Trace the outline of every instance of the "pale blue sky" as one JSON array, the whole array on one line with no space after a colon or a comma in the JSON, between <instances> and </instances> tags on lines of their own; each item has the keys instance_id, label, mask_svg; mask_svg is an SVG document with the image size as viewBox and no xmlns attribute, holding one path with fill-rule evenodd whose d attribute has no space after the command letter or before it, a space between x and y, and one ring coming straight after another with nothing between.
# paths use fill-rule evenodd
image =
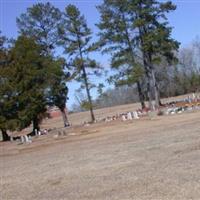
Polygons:
<instances>
[{"instance_id":1,"label":"pale blue sky","mask_svg":"<svg viewBox=\"0 0 200 200\"><path fill-rule=\"evenodd\" d=\"M172 13L168 14L169 21L171 26L174 27L172 34L173 37L180 42L181 42L181 46L185 46L189 44L197 35L200 35L200 0L173 0L171 1L177 5L177 10ZM35 3L40 2L46 2L48 1L26 0L0 0L0 30L8 37L12 37L16 38L17 36L16 17L22 13L26 11L26 8L31 6ZM89 26L95 34L97 33L97 29L94 24L97 23L99 19L99 15L96 9L95 5L101 4L102 0L55 0L50 2L55 6L62 10L70 3L76 5L85 16L87 20ZM77 87L78 89L78 84L73 82L69 84L69 100L68 104L71 105L74 101L74 92ZM107 68L109 64L108 56L106 56L96 53L95 57L103 66ZM97 81L95 78L94 80L96 83Z\"/></svg>"}]
</instances>

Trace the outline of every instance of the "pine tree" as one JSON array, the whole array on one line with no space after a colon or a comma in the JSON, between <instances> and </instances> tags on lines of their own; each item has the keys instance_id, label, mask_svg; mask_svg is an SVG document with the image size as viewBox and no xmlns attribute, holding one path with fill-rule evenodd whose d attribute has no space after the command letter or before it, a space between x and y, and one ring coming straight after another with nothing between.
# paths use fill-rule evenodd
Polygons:
<instances>
[{"instance_id":1,"label":"pine tree","mask_svg":"<svg viewBox=\"0 0 200 200\"><path fill-rule=\"evenodd\" d=\"M18 19L17 17L17 23L20 33L27 36L34 38L40 46L42 46L43 50L46 55L54 55L54 51L57 45L59 39L58 30L62 18L62 14L58 8L56 8L48 2L46 3L38 3L27 9L27 12L22 14ZM60 74L60 76L52 74L51 79L56 78L52 81L51 90L52 92L48 94L55 95L55 96L51 98L51 106L54 99L53 105L57 106L60 110L63 116L64 126L68 126L69 122L67 117L67 113L65 112L66 108L66 103L67 99L68 89L65 83L66 79L63 79L65 70L62 71L64 72ZM62 70L62 63L60 67Z\"/></svg>"},{"instance_id":2,"label":"pine tree","mask_svg":"<svg viewBox=\"0 0 200 200\"><path fill-rule=\"evenodd\" d=\"M86 90L88 100L87 105L90 111L92 123L95 119L90 91L93 85L89 81L89 73L96 73L99 68L95 60L90 59L88 54L93 51L91 41L91 30L87 27L86 21L84 17L77 8L73 5L68 5L65 10L63 24L60 28L60 38L61 36L60 44L65 48L65 53L69 56L70 60L68 64L69 68L73 71L74 76L77 81L81 82L81 88Z\"/></svg>"},{"instance_id":3,"label":"pine tree","mask_svg":"<svg viewBox=\"0 0 200 200\"><path fill-rule=\"evenodd\" d=\"M128 13L129 5L127 0L118 0L116 1L104 0L104 3L100 6L97 7L101 15L100 21L98 25L97 25L100 30L99 35L100 38L98 44L103 50L103 53L111 53L112 56L111 67L118 70L118 74L110 78L117 84L124 84L131 85L136 83L141 104L142 108L145 108L144 95L141 86L141 80L143 76L143 72L141 64L138 61L136 53L137 53L137 49L135 47L135 37L134 32L133 34L134 29L132 25L132 21Z\"/></svg>"},{"instance_id":4,"label":"pine tree","mask_svg":"<svg viewBox=\"0 0 200 200\"><path fill-rule=\"evenodd\" d=\"M6 141L10 139L9 135L7 134L8 124L13 121L14 116L16 116L15 102L13 98L12 99L13 94L11 84L9 84L9 80L8 80L10 72L9 68L8 70L8 65L10 61L9 54L9 50L7 47L7 38L1 35L0 34L0 86L1 84L0 91L0 129L2 133L3 139L3 141Z\"/></svg>"},{"instance_id":5,"label":"pine tree","mask_svg":"<svg viewBox=\"0 0 200 200\"><path fill-rule=\"evenodd\" d=\"M16 101L18 106L17 110L19 123L17 128L20 130L28 126L33 122L34 130L39 128L39 116L46 111L46 104L45 93L44 95L45 90L48 86L48 71L50 71L51 64L49 57L42 55L42 48L38 45L37 45L33 39L22 36L20 36L15 43L14 47L11 50L11 57L12 61L9 67L12 69L11 78L11 82L16 85L14 87L16 95Z\"/></svg>"},{"instance_id":6,"label":"pine tree","mask_svg":"<svg viewBox=\"0 0 200 200\"><path fill-rule=\"evenodd\" d=\"M28 8L27 9L26 13L21 14L17 19L17 25L19 29L19 33L30 37L34 38L38 44L42 46L45 53L48 54L52 54L53 51L56 46L56 45L58 38L58 34L57 30L59 26L62 14L61 13L59 9L54 7L53 5L48 2L46 3L38 3Z\"/></svg>"},{"instance_id":7,"label":"pine tree","mask_svg":"<svg viewBox=\"0 0 200 200\"><path fill-rule=\"evenodd\" d=\"M146 75L149 103L150 109L154 108L152 101L155 96L155 106L158 108L160 101L158 84L155 75L155 64L157 65L161 63L162 59L166 59L169 63L175 60L174 51L178 50L179 43L171 38L171 29L168 25L166 14L176 8L171 2L166 2L162 3L155 0L118 0L114 1L110 0L104 0L104 3L99 8L101 15L101 20L98 26L101 30L100 35L103 41L101 45L107 45L111 46L105 50L108 52L113 52L114 64L117 66L122 66L123 71L119 73L118 78L128 74L128 80L133 80L133 70L129 70L125 71L124 65L131 66L140 66ZM131 61L132 56L132 63Z\"/></svg>"},{"instance_id":8,"label":"pine tree","mask_svg":"<svg viewBox=\"0 0 200 200\"><path fill-rule=\"evenodd\" d=\"M48 95L49 99L48 100L48 104L57 106L60 110L63 118L64 126L65 127L69 126L70 125L69 122L66 112L66 105L68 90L68 86L67 88L66 82L69 81L70 77L70 72L66 73L62 70L59 69L61 69L60 66L63 66L64 68L65 62L63 59L58 59L56 63L57 63L58 66L54 72L49 76L52 77L50 80L50 89ZM53 74L53 77L52 76Z\"/></svg>"},{"instance_id":9,"label":"pine tree","mask_svg":"<svg viewBox=\"0 0 200 200\"><path fill-rule=\"evenodd\" d=\"M154 65L160 63L163 58L167 60L169 63L176 60L174 52L178 49L179 43L175 40L171 38L171 34L172 28L168 24L166 14L167 13L176 9L176 6L169 1L162 3L158 1L154 0L129 0L130 3L129 12L132 17L130 18L132 19L134 28L138 31L138 35L136 39L139 48L142 54L143 63L145 71L147 77L148 93L150 108L153 109L153 103L152 105L153 95L155 98L155 106L159 108L160 99L158 86L155 75L155 69Z\"/></svg>"},{"instance_id":10,"label":"pine tree","mask_svg":"<svg viewBox=\"0 0 200 200\"><path fill-rule=\"evenodd\" d=\"M1 115L0 120L0 128L4 130L21 130L27 127L33 122L34 131L39 128L40 117L45 113L46 109L47 101L46 92L49 87L51 79L51 74L57 74L63 72L58 70L60 70L59 63L53 60L51 56L47 56L43 54L43 49L32 39L24 36L20 36L16 41L11 49L10 49L8 54L9 58L7 64L2 66L1 75L1 79L2 86L0 90L1 107L0 111Z\"/></svg>"}]
</instances>

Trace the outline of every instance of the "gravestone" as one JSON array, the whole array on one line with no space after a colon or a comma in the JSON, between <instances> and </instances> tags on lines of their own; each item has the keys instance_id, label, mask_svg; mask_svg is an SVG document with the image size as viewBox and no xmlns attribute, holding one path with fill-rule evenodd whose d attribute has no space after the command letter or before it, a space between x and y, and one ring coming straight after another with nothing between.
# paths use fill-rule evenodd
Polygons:
<instances>
[{"instance_id":1,"label":"gravestone","mask_svg":"<svg viewBox=\"0 0 200 200\"><path fill-rule=\"evenodd\" d=\"M14 140L12 136L10 136L10 141L13 142Z\"/></svg>"},{"instance_id":2,"label":"gravestone","mask_svg":"<svg viewBox=\"0 0 200 200\"><path fill-rule=\"evenodd\" d=\"M24 143L25 141L24 136L20 136L21 140L21 143Z\"/></svg>"},{"instance_id":3,"label":"gravestone","mask_svg":"<svg viewBox=\"0 0 200 200\"><path fill-rule=\"evenodd\" d=\"M24 135L24 139L25 143L29 143L29 139L27 135Z\"/></svg>"},{"instance_id":4,"label":"gravestone","mask_svg":"<svg viewBox=\"0 0 200 200\"><path fill-rule=\"evenodd\" d=\"M35 134L37 137L38 133L37 129L35 129L35 130Z\"/></svg>"},{"instance_id":5,"label":"gravestone","mask_svg":"<svg viewBox=\"0 0 200 200\"><path fill-rule=\"evenodd\" d=\"M133 118L135 119L139 119L138 113L135 111L133 113Z\"/></svg>"},{"instance_id":6,"label":"gravestone","mask_svg":"<svg viewBox=\"0 0 200 200\"><path fill-rule=\"evenodd\" d=\"M126 116L124 115L122 115L122 121L126 121Z\"/></svg>"},{"instance_id":7,"label":"gravestone","mask_svg":"<svg viewBox=\"0 0 200 200\"><path fill-rule=\"evenodd\" d=\"M31 138L26 135L22 135L24 136L20 136L21 140L21 143L32 143L32 142Z\"/></svg>"},{"instance_id":8,"label":"gravestone","mask_svg":"<svg viewBox=\"0 0 200 200\"><path fill-rule=\"evenodd\" d=\"M133 119L132 116L131 112L128 112L127 115L127 120L132 120Z\"/></svg>"}]
</instances>

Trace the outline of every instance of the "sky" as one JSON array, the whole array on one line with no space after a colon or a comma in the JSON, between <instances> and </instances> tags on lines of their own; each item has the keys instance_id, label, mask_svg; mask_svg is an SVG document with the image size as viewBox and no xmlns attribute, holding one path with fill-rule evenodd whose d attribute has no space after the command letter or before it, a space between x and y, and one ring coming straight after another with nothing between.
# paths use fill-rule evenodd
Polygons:
<instances>
[{"instance_id":1,"label":"sky","mask_svg":"<svg viewBox=\"0 0 200 200\"><path fill-rule=\"evenodd\" d=\"M168 15L169 24L173 27L172 36L175 39L180 42L182 47L189 45L196 36L200 36L200 0L172 0L173 3L177 5L177 9L172 13ZM16 17L20 16L20 14L26 12L26 9L36 3L41 2L48 2L45 0L41 1L35 0L0 0L0 29L3 35L5 35L9 38L17 38L18 32L16 25ZM99 14L96 8L96 5L102 4L102 0L55 0L50 2L56 7L63 11L65 7L69 4L74 4L80 9L81 13L85 15L88 25L94 33L94 39L96 39L96 35L98 31L97 27L95 25L99 20ZM68 88L69 86L69 95L68 106L71 107L73 103L77 103L76 102L74 95L75 90L80 86L75 82L70 82ZM106 69L109 69L109 56L102 55L99 53L97 53L92 56ZM102 78L98 79L93 77L93 82L97 83L106 81ZM95 91L92 92L95 97L97 95ZM162 0L160 1L166 1Z\"/></svg>"}]
</instances>

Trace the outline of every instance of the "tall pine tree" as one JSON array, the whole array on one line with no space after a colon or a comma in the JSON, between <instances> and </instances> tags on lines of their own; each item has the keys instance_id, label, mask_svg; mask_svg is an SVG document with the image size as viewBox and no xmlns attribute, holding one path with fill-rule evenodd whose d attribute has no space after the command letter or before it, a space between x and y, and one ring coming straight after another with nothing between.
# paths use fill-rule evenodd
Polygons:
<instances>
[{"instance_id":1,"label":"tall pine tree","mask_svg":"<svg viewBox=\"0 0 200 200\"><path fill-rule=\"evenodd\" d=\"M10 125L15 122L13 120L16 116L16 103L14 97L13 99L14 94L13 89L13 85L9 83L9 81L11 70L8 66L9 66L10 60L10 55L7 43L8 42L7 38L1 35L0 36L0 87L0 129L2 133L3 139L3 141L6 141L10 139L9 135L7 133L8 127L10 123Z\"/></svg>"},{"instance_id":2,"label":"tall pine tree","mask_svg":"<svg viewBox=\"0 0 200 200\"><path fill-rule=\"evenodd\" d=\"M30 37L34 38L37 42L42 47L44 52L47 54L52 54L53 50L55 49L58 38L58 34L57 30L59 26L62 14L61 13L59 9L54 7L51 3L47 2L48 3L39 3L35 4L31 7L27 8L26 12L21 14L17 19L17 25L19 29L19 33Z\"/></svg>"},{"instance_id":3,"label":"tall pine tree","mask_svg":"<svg viewBox=\"0 0 200 200\"><path fill-rule=\"evenodd\" d=\"M145 108L144 96L143 91L141 85L141 80L143 76L143 72L141 64L139 63L136 55L137 51L135 47L135 37L134 32L133 34L134 29L132 25L132 20L128 13L129 7L128 1L124 0L111 1L109 0L104 0L104 2L101 6L97 6L100 13L100 21L98 25L97 25L100 30L99 35L99 40L98 45L102 48L104 53L111 53L112 56L111 67L117 69L119 73L113 77L114 76L110 77L118 84L126 84L130 85L136 83L140 101L141 103L141 107Z\"/></svg>"},{"instance_id":4,"label":"tall pine tree","mask_svg":"<svg viewBox=\"0 0 200 200\"><path fill-rule=\"evenodd\" d=\"M28 126L33 122L34 130L39 128L39 118L40 114L42 114L46 111L46 107L45 90L48 86L48 81L47 83L48 75L48 71L50 71L51 64L49 57L43 55L42 52L43 52L41 47L35 43L36 42L32 39L24 36L20 36L16 41L14 46L11 50L11 58L12 62L11 62L9 67L12 69L12 73L10 75L10 82L15 85L14 88L16 97L18 118L19 123L16 129L20 130Z\"/></svg>"},{"instance_id":5,"label":"tall pine tree","mask_svg":"<svg viewBox=\"0 0 200 200\"><path fill-rule=\"evenodd\" d=\"M114 1L110 0L104 0L104 3L99 8L101 16L101 20L98 25L101 31L100 36L103 45L110 45L106 50L108 52L117 52L113 54L113 66L121 66L124 71L120 72L118 77L129 74L127 81L130 82L134 80L130 66L144 70L138 70L145 72L149 102L149 106L152 110L154 107L152 100L155 98L155 106L158 107L160 102L159 91L158 85L155 74L155 64L157 65L161 63L162 59L166 59L169 63L176 59L175 58L174 52L178 49L179 43L170 37L172 29L168 25L166 14L176 8L171 2L166 2L162 3L155 0L118 0ZM124 66L125 64L129 69L128 71Z\"/></svg>"},{"instance_id":6,"label":"tall pine tree","mask_svg":"<svg viewBox=\"0 0 200 200\"><path fill-rule=\"evenodd\" d=\"M20 33L27 36L34 38L37 42L43 49L44 53L47 55L54 55L54 51L57 45L58 39L59 41L58 29L60 25L62 14L58 8L56 8L48 2L46 3L38 3L27 9L27 12L20 15L17 19L17 23ZM62 73L60 76L52 74L52 80L54 77L54 81L52 81L51 90L49 94L54 95L51 99L51 103L59 108L62 114L64 122L64 126L68 126L69 122L67 117L66 108L68 89L65 82L66 82L65 75ZM62 69L63 65L61 64L60 68ZM52 100L56 100L53 103ZM62 71L65 72L65 70Z\"/></svg>"},{"instance_id":7,"label":"tall pine tree","mask_svg":"<svg viewBox=\"0 0 200 200\"><path fill-rule=\"evenodd\" d=\"M65 48L65 53L69 56L70 60L68 64L69 68L72 70L76 80L81 82L81 88L86 88L87 100L88 98L87 107L89 108L91 116L92 123L95 119L93 108L92 100L90 92L92 85L89 81L89 72L95 73L99 68L95 60L89 59L89 53L93 51L91 41L92 35L91 31L88 27L85 19L78 9L78 8L73 5L68 5L65 10L63 24L60 28L60 38L61 36L60 44Z\"/></svg>"},{"instance_id":8,"label":"tall pine tree","mask_svg":"<svg viewBox=\"0 0 200 200\"><path fill-rule=\"evenodd\" d=\"M147 85L149 101L149 105L152 110L154 107L152 103L153 97L155 97L155 106L159 108L160 101L159 90L158 85L155 74L155 64L160 64L163 58L170 63L176 59L174 52L178 49L179 43L171 37L171 33L172 29L168 24L166 13L167 13L176 9L176 6L169 1L163 3L156 0L129 0L129 13L133 22L133 27L138 33L136 37L136 43L142 54L142 58L145 71L147 79Z\"/></svg>"},{"instance_id":9,"label":"tall pine tree","mask_svg":"<svg viewBox=\"0 0 200 200\"><path fill-rule=\"evenodd\" d=\"M33 122L33 129L39 129L39 124L41 117L46 112L47 99L46 95L50 84L52 80L52 74L62 74L62 70L60 70L60 63L56 61L50 56L44 55L42 47L37 44L34 39L23 36L20 36L15 42L13 47L9 50L6 65L1 65L1 76L0 80L2 84L0 91L0 97L1 107L0 111L1 115L0 120L0 128L3 130L21 130L27 127Z\"/></svg>"}]
</instances>

